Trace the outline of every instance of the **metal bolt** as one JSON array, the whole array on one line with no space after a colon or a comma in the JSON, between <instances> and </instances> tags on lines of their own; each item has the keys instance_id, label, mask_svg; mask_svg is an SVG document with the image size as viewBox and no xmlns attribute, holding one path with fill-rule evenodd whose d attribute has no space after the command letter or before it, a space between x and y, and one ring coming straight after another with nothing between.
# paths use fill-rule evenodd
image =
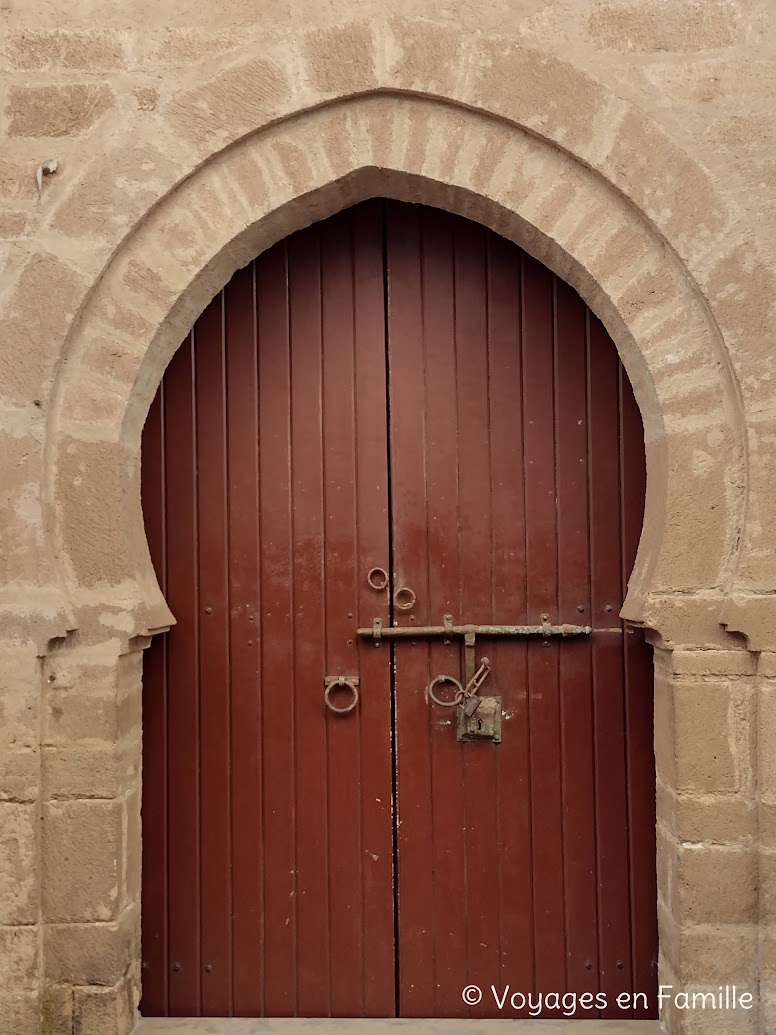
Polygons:
<instances>
[{"instance_id":1,"label":"metal bolt","mask_svg":"<svg viewBox=\"0 0 776 1035\"><path fill-rule=\"evenodd\" d=\"M213 609L209 606L205 608L206 615L207 614L211 614Z\"/></svg>"},{"instance_id":2,"label":"metal bolt","mask_svg":"<svg viewBox=\"0 0 776 1035\"><path fill-rule=\"evenodd\" d=\"M349 611L347 615L348 619L352 619L353 617L353 613Z\"/></svg>"},{"instance_id":3,"label":"metal bolt","mask_svg":"<svg viewBox=\"0 0 776 1035\"><path fill-rule=\"evenodd\" d=\"M208 973L212 972L213 968L213 964L207 963L204 968L207 973Z\"/></svg>"},{"instance_id":4,"label":"metal bolt","mask_svg":"<svg viewBox=\"0 0 776 1035\"><path fill-rule=\"evenodd\" d=\"M592 970L592 961L588 960L586 961L585 962L585 969L589 971L590 970Z\"/></svg>"},{"instance_id":5,"label":"metal bolt","mask_svg":"<svg viewBox=\"0 0 776 1035\"><path fill-rule=\"evenodd\" d=\"M182 964L179 962L174 962L172 965L172 970L177 973L181 971L182 969Z\"/></svg>"},{"instance_id":6,"label":"metal bolt","mask_svg":"<svg viewBox=\"0 0 776 1035\"><path fill-rule=\"evenodd\" d=\"M605 609L607 612L611 612L612 610L612 605L608 604L605 605Z\"/></svg>"},{"instance_id":7,"label":"metal bolt","mask_svg":"<svg viewBox=\"0 0 776 1035\"><path fill-rule=\"evenodd\" d=\"M577 605L577 611L581 613L585 610L585 609L584 605L580 605Z\"/></svg>"},{"instance_id":8,"label":"metal bolt","mask_svg":"<svg viewBox=\"0 0 776 1035\"><path fill-rule=\"evenodd\" d=\"M347 641L347 645L351 645L353 644L353 640L352 639L348 639Z\"/></svg>"},{"instance_id":9,"label":"metal bolt","mask_svg":"<svg viewBox=\"0 0 776 1035\"><path fill-rule=\"evenodd\" d=\"M624 968L624 964L622 960L618 960L616 964L616 966L618 970L622 970Z\"/></svg>"}]
</instances>

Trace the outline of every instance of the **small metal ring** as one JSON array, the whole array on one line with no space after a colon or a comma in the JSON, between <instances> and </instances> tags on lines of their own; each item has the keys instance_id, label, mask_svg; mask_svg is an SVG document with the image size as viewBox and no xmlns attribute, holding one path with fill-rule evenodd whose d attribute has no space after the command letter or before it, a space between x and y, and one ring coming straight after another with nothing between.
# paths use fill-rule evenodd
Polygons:
<instances>
[{"instance_id":1,"label":"small metal ring","mask_svg":"<svg viewBox=\"0 0 776 1035\"><path fill-rule=\"evenodd\" d=\"M357 705L359 700L359 692L357 686L352 680L346 679L341 679L336 682L333 682L326 685L324 696L324 700L327 707L333 712L340 715L348 713L354 709ZM353 696L351 701L346 707L337 707L332 703L330 695L332 690L347 686L351 691Z\"/></svg>"},{"instance_id":2,"label":"small metal ring","mask_svg":"<svg viewBox=\"0 0 776 1035\"><path fill-rule=\"evenodd\" d=\"M415 593L410 587L402 586L397 589L394 595L394 604L397 609L404 611L409 611L414 607L417 598ZM402 595L406 595L410 598L408 602L400 602L400 598Z\"/></svg>"},{"instance_id":3,"label":"small metal ring","mask_svg":"<svg viewBox=\"0 0 776 1035\"><path fill-rule=\"evenodd\" d=\"M443 675L439 675L432 680L427 689L428 697L436 704L443 707L453 707L458 706L460 701L465 697L465 692L462 685L458 680L451 676ZM452 683L457 689L452 701L444 701L435 696L433 690L434 686L443 683Z\"/></svg>"},{"instance_id":4,"label":"small metal ring","mask_svg":"<svg viewBox=\"0 0 776 1035\"><path fill-rule=\"evenodd\" d=\"M388 586L389 580L388 573L383 569L379 567L374 567L367 573L367 582L369 587L377 591L382 591ZM375 576L379 576L379 582L375 581Z\"/></svg>"}]
</instances>

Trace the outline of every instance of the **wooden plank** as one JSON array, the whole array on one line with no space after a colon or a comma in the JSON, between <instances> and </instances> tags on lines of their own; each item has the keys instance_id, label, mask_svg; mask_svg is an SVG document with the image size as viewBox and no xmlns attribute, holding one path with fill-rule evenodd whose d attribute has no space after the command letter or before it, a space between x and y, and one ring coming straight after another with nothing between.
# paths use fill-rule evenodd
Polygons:
<instances>
[{"instance_id":1,"label":"wooden plank","mask_svg":"<svg viewBox=\"0 0 776 1035\"><path fill-rule=\"evenodd\" d=\"M328 1016L331 1011L330 984L329 879L327 793L327 740L322 708L322 664L325 656L326 614L324 591L324 527L323 482L324 452L321 423L322 403L321 283L319 230L315 228L295 236L288 241L289 269L289 311L292 347L291 364L291 427L293 467L294 581L294 629L296 696L295 720L297 857L296 890L298 993L298 1010L306 1016Z\"/></svg>"},{"instance_id":2,"label":"wooden plank","mask_svg":"<svg viewBox=\"0 0 776 1035\"><path fill-rule=\"evenodd\" d=\"M618 357L601 323L591 314L589 325L589 357L588 382L590 425L590 469L593 653L596 789L599 898L599 960L601 991L606 995L609 1007L601 1016L615 1018L624 1014L614 1003L618 994L631 988L627 791L622 634L618 616L622 601L620 540L619 431L618 404Z\"/></svg>"},{"instance_id":3,"label":"wooden plank","mask_svg":"<svg viewBox=\"0 0 776 1035\"><path fill-rule=\"evenodd\" d=\"M295 680L293 644L293 560L290 419L290 366L288 322L286 243L257 260L257 302L259 347L260 535L262 676L263 842L264 1008L267 1016L293 1016L297 1008L296 981L296 902L295 785L296 776L295 737Z\"/></svg>"},{"instance_id":4,"label":"wooden plank","mask_svg":"<svg viewBox=\"0 0 776 1035\"><path fill-rule=\"evenodd\" d=\"M418 211L408 206L388 207L386 243L388 258L388 309L391 500L392 513L394 588L410 587L418 597L411 616L395 610L394 620L406 626L412 616L418 624L429 624L431 617L426 565L422 562L428 538L426 501L426 438L423 318L421 283L421 238ZM394 689L396 708L397 799L396 804L397 874L398 1012L404 1017L427 1016L434 997L434 851L429 833L433 824L430 737L436 735L435 723L422 691L429 681L429 656L427 640L394 648Z\"/></svg>"},{"instance_id":5,"label":"wooden plank","mask_svg":"<svg viewBox=\"0 0 776 1035\"><path fill-rule=\"evenodd\" d=\"M449 408L436 434L458 439L458 467L459 499L458 510L459 570L463 622L493 622L492 536L493 530L490 444L487 261L486 231L470 221L454 219L455 364L457 380L457 425ZM487 987L499 968L500 949L499 896L482 890L498 888L499 827L498 748L488 744L462 744L460 756L463 764L463 786L467 943L467 981ZM497 1015L495 1004L489 996L468 1010L470 1017ZM483 656L493 655L492 642L480 639L477 643L477 665ZM495 674L483 687L483 694L494 693ZM442 955L447 949L441 939L436 951ZM434 380L434 371L429 369L429 380Z\"/></svg>"},{"instance_id":6,"label":"wooden plank","mask_svg":"<svg viewBox=\"0 0 776 1035\"><path fill-rule=\"evenodd\" d=\"M550 621L557 621L557 516L553 425L554 407L553 328L555 302L552 275L534 259L523 256L523 408L527 559L527 598L528 620L537 623L546 614ZM558 645L545 640L528 643L528 662L532 819L535 970L535 987L538 992L557 991L565 982L564 899L562 838L562 793L560 759Z\"/></svg>"},{"instance_id":7,"label":"wooden plank","mask_svg":"<svg viewBox=\"0 0 776 1035\"><path fill-rule=\"evenodd\" d=\"M370 625L375 616L390 621L390 587L376 592L367 584L367 575L374 566L390 571L388 455L387 428L385 297L383 245L384 211L382 203L376 200L357 207L352 213L354 294L357 529L357 612L353 616L361 627ZM358 713L361 732L361 779L363 962L363 1014L378 1017L392 1016L396 1009L393 878L394 874L393 830L392 719L390 652L376 650L372 644L363 641L357 646L362 695Z\"/></svg>"},{"instance_id":8,"label":"wooden plank","mask_svg":"<svg viewBox=\"0 0 776 1035\"><path fill-rule=\"evenodd\" d=\"M527 623L525 505L523 468L522 342L521 337L521 258L519 250L501 238L489 234L488 311L489 394L492 495L493 621L499 624ZM500 964L498 972L501 985L531 991L533 983L533 925L530 743L526 671L527 655L525 642L492 642L489 647L493 657L495 690L501 695L503 706L502 727L504 742L497 752L498 771L499 867Z\"/></svg>"},{"instance_id":9,"label":"wooden plank","mask_svg":"<svg viewBox=\"0 0 776 1035\"><path fill-rule=\"evenodd\" d=\"M223 327L223 299L221 294L213 300L197 324L197 362L195 391L198 491L197 508L200 609L200 832L201 869L200 873L202 965L202 1015L223 1017L231 1012L231 810L224 804L229 802L231 768L229 638L230 610L226 505L227 456L226 451L226 411Z\"/></svg>"},{"instance_id":10,"label":"wooden plank","mask_svg":"<svg viewBox=\"0 0 776 1035\"><path fill-rule=\"evenodd\" d=\"M147 1015L165 1015L168 1010L168 978L167 831L168 816L167 745L167 633L155 637L146 652L143 663L143 746L144 768L142 811L143 823L142 859L142 993L141 1010ZM162 592L166 592L167 552L164 429L164 392L161 385L149 411L142 438L141 494L144 518L150 553Z\"/></svg>"},{"instance_id":11,"label":"wooden plank","mask_svg":"<svg viewBox=\"0 0 776 1035\"><path fill-rule=\"evenodd\" d=\"M453 222L445 212L423 211L420 226L422 313L422 338L427 447L425 457L426 478L425 525L429 532L423 550L399 561L402 568L415 564L417 582L428 586L428 613L436 623L447 613L463 621L464 607L460 576L459 491L458 388L455 357ZM440 1016L466 1016L467 1011L461 999L461 990L468 982L468 945L466 912L460 905L468 899L466 883L466 855L463 751L456 739L457 709L445 709L418 700L419 721L430 722L430 734L426 743L419 737L417 746L430 752L433 864L432 896L434 988L423 1012ZM460 644L430 643L430 677L443 672L460 678L461 657ZM406 420L400 403L392 415L395 421ZM396 384L397 396L401 398L402 384ZM402 753L399 765L406 765Z\"/></svg>"},{"instance_id":12,"label":"wooden plank","mask_svg":"<svg viewBox=\"0 0 776 1035\"><path fill-rule=\"evenodd\" d=\"M633 990L639 995L633 1017L640 1019L654 1016L657 993L657 956L658 934L655 904L657 895L655 836L656 813L653 736L653 652L641 629L627 628L624 639L625 659L625 679L626 739L628 755L628 812L630 875L631 939ZM646 466L642 423L632 389L624 369L619 366L622 557L622 591L624 596L635 559L642 527L646 484Z\"/></svg>"},{"instance_id":13,"label":"wooden plank","mask_svg":"<svg viewBox=\"0 0 776 1035\"><path fill-rule=\"evenodd\" d=\"M566 946L566 988L579 994L598 992L597 899L595 801L593 743L593 696L590 643L582 639L561 644L558 650L561 697L561 761L563 785L563 838ZM559 621L571 624L584 624L590 620L590 569L588 503L588 420L586 390L586 340L587 308L573 289L556 278L555 377L555 425L557 488ZM582 1009L578 1016L591 1016Z\"/></svg>"},{"instance_id":14,"label":"wooden plank","mask_svg":"<svg viewBox=\"0 0 776 1035\"><path fill-rule=\"evenodd\" d=\"M165 376L166 411L165 444L167 459L167 525L168 529L167 600L177 622L168 642L168 805L169 809L168 860L169 958L170 962L169 1010L172 1015L197 1016L201 1009L200 899L199 748L199 602L197 556L197 499L194 388L195 361L194 356L195 337L193 333L174 356Z\"/></svg>"},{"instance_id":15,"label":"wooden plank","mask_svg":"<svg viewBox=\"0 0 776 1035\"><path fill-rule=\"evenodd\" d=\"M231 890L233 943L232 1014L248 1018L263 1013L263 800L261 745L262 711L260 648L259 636L261 613L258 534L259 492L258 415L259 411L255 263L237 272L224 291L226 355L229 547L231 716Z\"/></svg>"}]
</instances>

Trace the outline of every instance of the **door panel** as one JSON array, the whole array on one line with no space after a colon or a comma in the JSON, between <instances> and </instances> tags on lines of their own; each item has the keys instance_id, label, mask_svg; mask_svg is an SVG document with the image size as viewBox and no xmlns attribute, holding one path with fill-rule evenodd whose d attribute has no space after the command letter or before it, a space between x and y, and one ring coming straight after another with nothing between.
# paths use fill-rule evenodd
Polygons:
<instances>
[{"instance_id":1,"label":"door panel","mask_svg":"<svg viewBox=\"0 0 776 1035\"><path fill-rule=\"evenodd\" d=\"M294 235L239 272L204 312L169 366L143 432L143 502L152 557L178 625L152 642L144 666L143 1013L184 1015L497 1016L489 985L524 991L655 991L657 951L651 657L640 633L625 630L617 618L640 534L644 495L644 453L640 416L611 340L575 292L518 248L474 223L419 206L374 200ZM462 678L462 648L420 636L376 645L355 630L372 624L437 625L448 612L460 623L592 623L591 637L559 640L478 638L477 655L493 662L482 692L503 698L503 743L458 743L456 712L427 704L426 685L439 672ZM322 695L326 675L359 677L360 701L347 716L327 712ZM460 991L472 981L487 991L478 1007L465 1007ZM389 573L385 590L366 583L373 566ZM654 1016L654 997L635 1016Z\"/></svg>"},{"instance_id":2,"label":"door panel","mask_svg":"<svg viewBox=\"0 0 776 1035\"><path fill-rule=\"evenodd\" d=\"M237 275L208 308L170 365L146 426L143 493L154 559L179 624L152 645L145 668L144 725L150 758L144 788L144 865L144 1013L184 1015L390 1014L394 1011L391 726L390 668L367 654L359 663L356 624L388 613L389 594L367 589L366 572L389 556L382 213L374 204L344 215L276 247ZM322 679L329 674L359 675L369 689L348 722L325 711ZM152 502L163 496L166 514Z\"/></svg>"},{"instance_id":3,"label":"door panel","mask_svg":"<svg viewBox=\"0 0 776 1035\"><path fill-rule=\"evenodd\" d=\"M628 474L630 492L625 517L623 429L635 438L633 399L610 340L574 292L534 260L472 223L409 206L389 209L387 219L388 318L393 550L396 579L419 594L413 614L394 612L397 624L440 625L446 612L460 623L593 623L593 636L574 640L478 640L477 657L489 656L493 669L481 692L502 696L503 744L460 744L455 739L455 714L426 702L425 685L441 671L461 678L460 647L420 640L394 642L397 741L397 816L399 1011L408 1016L501 1015L489 995L468 1011L460 999L465 984L509 983L514 990L605 992L611 1005L618 992L634 988L630 888L653 887L652 857L630 858L629 810L635 808L652 837L654 819L646 816L645 782L628 791L632 749L646 767L646 749L627 740L652 737L644 703L635 704L640 726L626 722L625 638L634 657L641 635L625 632L617 617L634 554L641 475ZM654 930L641 929L653 951L648 970L641 955L637 989L654 989ZM643 468L643 457L629 444L628 463ZM623 1016L616 1004L606 1015Z\"/></svg>"}]
</instances>

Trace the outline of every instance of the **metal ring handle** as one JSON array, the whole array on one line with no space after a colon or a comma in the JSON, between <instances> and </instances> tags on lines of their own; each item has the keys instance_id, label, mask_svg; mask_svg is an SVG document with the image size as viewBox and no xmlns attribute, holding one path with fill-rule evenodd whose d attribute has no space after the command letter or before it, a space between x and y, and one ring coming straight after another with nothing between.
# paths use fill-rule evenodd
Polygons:
<instances>
[{"instance_id":1,"label":"metal ring handle","mask_svg":"<svg viewBox=\"0 0 776 1035\"><path fill-rule=\"evenodd\" d=\"M414 607L417 598L415 593L410 587L402 586L397 589L394 595L394 604L397 609L404 611L409 611ZM409 597L408 602L400 602L403 595Z\"/></svg>"},{"instance_id":2,"label":"metal ring handle","mask_svg":"<svg viewBox=\"0 0 776 1035\"><path fill-rule=\"evenodd\" d=\"M357 705L359 700L359 692L355 682L346 678L342 678L334 682L328 683L325 688L324 699L326 706L333 712L337 714L346 714L353 710ZM346 707L338 707L333 704L331 698L331 691L341 687L348 687L352 693L352 700Z\"/></svg>"},{"instance_id":3,"label":"metal ring handle","mask_svg":"<svg viewBox=\"0 0 776 1035\"><path fill-rule=\"evenodd\" d=\"M427 689L428 697L436 704L443 707L456 707L466 694L462 685L458 680L451 676L445 675L439 675L432 680ZM452 683L457 689L452 701L444 701L435 696L433 690L434 686L443 683Z\"/></svg>"},{"instance_id":4,"label":"metal ring handle","mask_svg":"<svg viewBox=\"0 0 776 1035\"><path fill-rule=\"evenodd\" d=\"M377 591L382 591L388 586L389 580L388 573L383 569L379 567L374 567L367 573L367 582L369 587Z\"/></svg>"}]
</instances>

